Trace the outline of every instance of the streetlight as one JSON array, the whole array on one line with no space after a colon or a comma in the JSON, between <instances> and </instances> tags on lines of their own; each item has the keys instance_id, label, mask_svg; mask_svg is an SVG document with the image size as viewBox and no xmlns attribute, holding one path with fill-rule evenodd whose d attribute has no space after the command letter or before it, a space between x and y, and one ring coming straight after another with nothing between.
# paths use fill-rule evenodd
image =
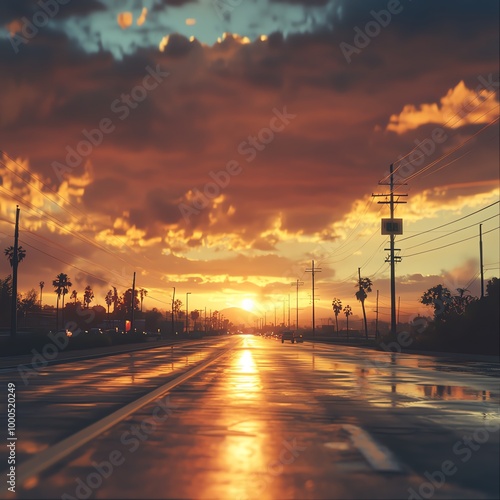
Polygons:
<instances>
[{"instance_id":1,"label":"streetlight","mask_svg":"<svg viewBox=\"0 0 500 500\"><path fill-rule=\"evenodd\" d=\"M189 310L188 301L188 297L191 293L192 292L187 292L186 295L186 333L190 332L189 331Z\"/></svg>"}]
</instances>

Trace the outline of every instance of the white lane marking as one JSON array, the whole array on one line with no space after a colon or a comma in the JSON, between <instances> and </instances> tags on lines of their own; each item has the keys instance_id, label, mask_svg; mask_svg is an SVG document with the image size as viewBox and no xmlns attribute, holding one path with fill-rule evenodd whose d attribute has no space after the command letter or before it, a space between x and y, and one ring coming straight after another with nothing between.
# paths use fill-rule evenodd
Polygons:
<instances>
[{"instance_id":1,"label":"white lane marking","mask_svg":"<svg viewBox=\"0 0 500 500\"><path fill-rule=\"evenodd\" d=\"M98 436L108 429L112 427L142 407L154 401L177 386L196 375L211 365L230 352L235 346L222 350L224 351L195 367L173 380L161 386L111 414L85 428L73 435L61 441L55 445L39 453L30 459L20 465L17 471L17 480L19 484L22 484L32 477L37 475L64 458L74 451Z\"/></svg>"},{"instance_id":2,"label":"white lane marking","mask_svg":"<svg viewBox=\"0 0 500 500\"><path fill-rule=\"evenodd\" d=\"M347 433L348 431L352 443L361 453L372 467L374 470L384 472L401 472L402 469L398 461L389 449L378 443L364 430L357 426L349 424L345 424L341 426Z\"/></svg>"}]
</instances>

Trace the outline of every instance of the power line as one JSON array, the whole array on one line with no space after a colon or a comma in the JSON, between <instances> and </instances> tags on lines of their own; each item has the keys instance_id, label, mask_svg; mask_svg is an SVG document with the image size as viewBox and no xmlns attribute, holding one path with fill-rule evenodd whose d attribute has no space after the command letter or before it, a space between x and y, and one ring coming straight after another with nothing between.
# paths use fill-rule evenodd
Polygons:
<instances>
[{"instance_id":1,"label":"power line","mask_svg":"<svg viewBox=\"0 0 500 500\"><path fill-rule=\"evenodd\" d=\"M474 138L492 125L496 122L500 120L498 116L496 119L490 122L481 129L472 135L464 141L448 152L444 154L426 166L404 179L408 182L413 179L422 174L431 168L442 160L450 155L462 147Z\"/></svg>"},{"instance_id":2,"label":"power line","mask_svg":"<svg viewBox=\"0 0 500 500\"><path fill-rule=\"evenodd\" d=\"M32 178L39 182L44 188L52 193L85 217L86 219L88 216L85 212L54 190L29 170L25 168L4 151L0 149L0 154L2 154L26 173ZM78 217L75 215L63 205L59 204L45 193L12 169L3 161L0 158L0 163L13 174L38 192L48 200L67 213L71 217L78 221ZM125 246L131 249L126 242L122 241L115 235L110 235L115 239L123 246ZM146 259L148 259L146 255Z\"/></svg>"},{"instance_id":3,"label":"power line","mask_svg":"<svg viewBox=\"0 0 500 500\"><path fill-rule=\"evenodd\" d=\"M403 165L402 161L409 156L416 150L420 147L421 142L414 147L405 155L397 159L395 163L397 162L401 162L395 169L393 174L396 174ZM493 91L487 98L482 101L473 109L469 113L474 111L482 104L492 97L496 95ZM484 116L492 112L492 109L491 109L477 117L472 123L475 123ZM442 126L443 128L447 126L454 117L459 115L459 111L447 120ZM379 182L383 182L389 179L390 174L388 174ZM419 157L415 158L414 161L426 156L423 152ZM477 94L475 98L471 102L479 98L481 94ZM458 134L458 132L450 136L453 137ZM463 119L463 116L458 118ZM496 107L499 105L497 103Z\"/></svg>"},{"instance_id":4,"label":"power line","mask_svg":"<svg viewBox=\"0 0 500 500\"><path fill-rule=\"evenodd\" d=\"M457 244L476 238L478 237L476 236L472 236L440 247L438 247L424 251L411 254L407 255L404 255L404 258L406 258L426 253L430 252L444 248ZM483 233L483 235L487 234L494 231L498 230L500 227L499 227L492 229Z\"/></svg>"},{"instance_id":5,"label":"power line","mask_svg":"<svg viewBox=\"0 0 500 500\"><path fill-rule=\"evenodd\" d=\"M427 233L442 228L460 221L465 219L480 212L500 203L500 201L495 202L467 215L453 221L440 225L428 230L423 231L417 234L406 237L399 240L400 243L407 240Z\"/></svg>"},{"instance_id":6,"label":"power line","mask_svg":"<svg viewBox=\"0 0 500 500\"><path fill-rule=\"evenodd\" d=\"M406 250L407 250L418 247L449 236L451 235L470 228L476 226L479 222L464 227L448 233L437 237L422 243L411 246L406 248ZM499 215L495 215L481 221L480 222L482 223L492 219L495 218L499 217Z\"/></svg>"}]
</instances>

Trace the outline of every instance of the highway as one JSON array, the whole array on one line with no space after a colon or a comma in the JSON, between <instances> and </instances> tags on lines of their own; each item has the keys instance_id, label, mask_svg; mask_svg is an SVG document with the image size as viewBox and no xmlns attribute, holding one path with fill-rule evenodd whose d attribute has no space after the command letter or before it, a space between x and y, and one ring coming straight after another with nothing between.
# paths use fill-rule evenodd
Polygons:
<instances>
[{"instance_id":1,"label":"highway","mask_svg":"<svg viewBox=\"0 0 500 500\"><path fill-rule=\"evenodd\" d=\"M48 365L24 382L16 366L0 368L2 392L2 418L6 415L7 385L16 383L16 494L2 489L1 498L73 498L138 499L160 498L233 499L420 499L500 499L499 476L499 363L374 351L352 347L309 342L293 344L255 336L240 335L200 340L175 345ZM0 464L4 475L7 470L7 454ZM7 418L1 422L6 435Z\"/></svg>"}]
</instances>

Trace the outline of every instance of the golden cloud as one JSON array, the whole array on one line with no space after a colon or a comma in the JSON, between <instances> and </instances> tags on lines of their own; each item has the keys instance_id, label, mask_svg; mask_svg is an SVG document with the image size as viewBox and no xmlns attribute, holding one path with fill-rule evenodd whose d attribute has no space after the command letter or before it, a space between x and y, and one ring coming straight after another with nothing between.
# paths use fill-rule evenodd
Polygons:
<instances>
[{"instance_id":1,"label":"golden cloud","mask_svg":"<svg viewBox=\"0 0 500 500\"><path fill-rule=\"evenodd\" d=\"M426 124L433 123L454 129L472 124L488 123L498 115L498 103L495 99L496 92L485 89L468 89L462 80L454 88L450 89L446 95L440 99L440 103L430 103L417 106L410 104L406 105L400 114L392 115L386 130L393 131L400 135Z\"/></svg>"}]
</instances>

